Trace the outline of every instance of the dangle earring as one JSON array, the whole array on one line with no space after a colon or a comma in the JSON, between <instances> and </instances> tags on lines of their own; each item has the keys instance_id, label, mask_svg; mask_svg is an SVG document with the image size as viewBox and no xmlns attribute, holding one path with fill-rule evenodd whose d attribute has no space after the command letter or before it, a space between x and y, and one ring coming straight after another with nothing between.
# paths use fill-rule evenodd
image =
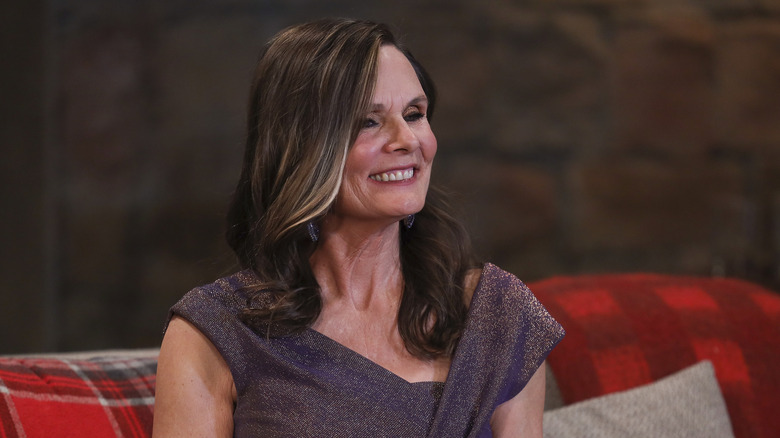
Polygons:
<instances>
[{"instance_id":1,"label":"dangle earring","mask_svg":"<svg viewBox=\"0 0 780 438\"><path fill-rule=\"evenodd\" d=\"M415 219L415 215L414 214L410 214L405 218L403 220L403 224L407 230L411 228L413 225Z\"/></svg>"},{"instance_id":2,"label":"dangle earring","mask_svg":"<svg viewBox=\"0 0 780 438\"><path fill-rule=\"evenodd\" d=\"M318 241L319 237L319 227L316 225L314 221L309 221L307 224L307 228L310 239L315 243Z\"/></svg>"}]
</instances>

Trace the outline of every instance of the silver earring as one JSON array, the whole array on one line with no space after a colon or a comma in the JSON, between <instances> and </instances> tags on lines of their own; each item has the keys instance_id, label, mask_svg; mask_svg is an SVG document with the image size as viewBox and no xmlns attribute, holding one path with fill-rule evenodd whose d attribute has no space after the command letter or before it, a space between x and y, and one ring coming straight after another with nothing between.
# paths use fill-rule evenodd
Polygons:
<instances>
[{"instance_id":1,"label":"silver earring","mask_svg":"<svg viewBox=\"0 0 780 438\"><path fill-rule=\"evenodd\" d=\"M411 228L413 224L415 219L415 215L413 214L411 214L404 218L403 223L407 230Z\"/></svg>"},{"instance_id":2,"label":"silver earring","mask_svg":"<svg viewBox=\"0 0 780 438\"><path fill-rule=\"evenodd\" d=\"M316 243L318 241L319 237L319 228L313 221L309 221L307 224L307 228L309 236L312 241Z\"/></svg>"}]
</instances>

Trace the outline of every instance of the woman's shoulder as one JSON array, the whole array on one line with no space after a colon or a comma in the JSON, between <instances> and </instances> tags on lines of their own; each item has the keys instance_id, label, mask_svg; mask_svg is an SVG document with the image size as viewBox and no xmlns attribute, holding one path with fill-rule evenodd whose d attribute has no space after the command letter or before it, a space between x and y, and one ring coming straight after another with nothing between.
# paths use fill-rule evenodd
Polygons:
<instances>
[{"instance_id":1,"label":"woman's shoulder","mask_svg":"<svg viewBox=\"0 0 780 438\"><path fill-rule=\"evenodd\" d=\"M255 296L253 292L259 282L256 275L250 270L244 270L223 277L213 282L196 287L187 292L170 308L166 327L173 316L178 315L194 323L202 329L207 322L220 321L240 320L240 315L247 306L250 299Z\"/></svg>"},{"instance_id":2,"label":"woman's shoulder","mask_svg":"<svg viewBox=\"0 0 780 438\"><path fill-rule=\"evenodd\" d=\"M467 305L472 302L475 293L479 290L481 295L487 290L495 292L509 293L527 290L526 285L513 274L489 262L485 262L481 266L472 268L467 271L464 277L464 295Z\"/></svg>"},{"instance_id":3,"label":"woman's shoulder","mask_svg":"<svg viewBox=\"0 0 780 438\"><path fill-rule=\"evenodd\" d=\"M490 262L486 262L480 270L480 274L478 279L477 286L481 288L495 288L497 287L502 290L527 290L526 285L514 274Z\"/></svg>"},{"instance_id":4,"label":"woman's shoulder","mask_svg":"<svg viewBox=\"0 0 780 438\"><path fill-rule=\"evenodd\" d=\"M244 269L225 276L218 279L211 283L202 285L194 289L214 294L225 293L235 294L233 293L244 291L260 283L258 276L250 269Z\"/></svg>"},{"instance_id":5,"label":"woman's shoulder","mask_svg":"<svg viewBox=\"0 0 780 438\"><path fill-rule=\"evenodd\" d=\"M241 306L245 306L247 300L260 282L255 274L252 270L246 269L220 278L210 283L204 284L196 287L187 292L176 305L180 305L190 302L201 303L205 301L213 303L218 303L228 307Z\"/></svg>"},{"instance_id":6,"label":"woman's shoulder","mask_svg":"<svg viewBox=\"0 0 780 438\"><path fill-rule=\"evenodd\" d=\"M514 274L501 268L494 264L486 262L481 269L477 269L475 273L469 273L474 286L472 303L478 301L498 303L519 310L540 305L531 290Z\"/></svg>"},{"instance_id":7,"label":"woman's shoulder","mask_svg":"<svg viewBox=\"0 0 780 438\"><path fill-rule=\"evenodd\" d=\"M485 263L482 269L472 302L472 306L476 308L474 314L477 315L481 312L492 320L503 321L507 324L515 324L520 321L536 321L533 325L538 329L548 334L551 339L555 339L555 343L563 337L564 331L533 293L517 276L491 263Z\"/></svg>"},{"instance_id":8,"label":"woman's shoulder","mask_svg":"<svg viewBox=\"0 0 780 438\"><path fill-rule=\"evenodd\" d=\"M164 331L167 337L168 328L178 326L184 334L178 338L185 339L187 334L196 341L206 338L232 370L241 366L245 359L241 352L246 348L236 348L236 346L255 345L252 343L259 339L251 329L244 323L242 315L248 304L248 299L252 294L250 288L257 284L256 277L251 271L241 271L195 288L186 293L179 301L170 308Z\"/></svg>"},{"instance_id":9,"label":"woman's shoulder","mask_svg":"<svg viewBox=\"0 0 780 438\"><path fill-rule=\"evenodd\" d=\"M464 280L464 288L468 291L472 292L479 287L483 286L483 284L502 277L513 278L519 282L519 279L511 273L504 270L490 262L485 262L480 265L467 270Z\"/></svg>"}]
</instances>

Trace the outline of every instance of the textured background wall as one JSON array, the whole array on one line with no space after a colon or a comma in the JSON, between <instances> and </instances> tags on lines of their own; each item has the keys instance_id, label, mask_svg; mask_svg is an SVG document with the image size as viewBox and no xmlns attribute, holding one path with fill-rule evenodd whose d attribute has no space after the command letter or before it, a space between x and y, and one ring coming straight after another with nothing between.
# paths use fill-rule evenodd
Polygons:
<instances>
[{"instance_id":1,"label":"textured background wall","mask_svg":"<svg viewBox=\"0 0 780 438\"><path fill-rule=\"evenodd\" d=\"M776 0L586 0L393 2L329 1L169 0L165 1L33 0L6 2L0 20L2 32L2 179L0 212L0 353L157 345L168 306L190 288L234 270L233 258L222 239L223 214L240 166L245 104L251 70L261 44L284 26L320 16L355 16L391 22L436 79L441 98L434 124L440 143L434 179L455 191L482 255L528 280L581 272L646 271L745 277L776 288L780 282L780 2Z\"/></svg>"}]
</instances>

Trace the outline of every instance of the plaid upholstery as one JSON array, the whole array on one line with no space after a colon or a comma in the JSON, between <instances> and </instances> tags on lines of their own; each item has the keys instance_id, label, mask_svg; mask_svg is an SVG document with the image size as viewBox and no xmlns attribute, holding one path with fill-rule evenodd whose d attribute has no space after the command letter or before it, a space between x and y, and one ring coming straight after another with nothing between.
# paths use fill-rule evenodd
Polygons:
<instances>
[{"instance_id":1,"label":"plaid upholstery","mask_svg":"<svg viewBox=\"0 0 780 438\"><path fill-rule=\"evenodd\" d=\"M152 427L156 363L156 356L133 358L109 357L75 360L51 358L0 358L0 437L150 437Z\"/></svg>"},{"instance_id":2,"label":"plaid upholstery","mask_svg":"<svg viewBox=\"0 0 780 438\"><path fill-rule=\"evenodd\" d=\"M548 359L566 404L627 389L652 382L703 360L711 360L737 437L777 437L780 432L780 415L776 414L780 401L780 296L753 284L738 280L684 277L646 274L618 274L551 278L528 286L567 331L567 336L551 354Z\"/></svg>"}]
</instances>

